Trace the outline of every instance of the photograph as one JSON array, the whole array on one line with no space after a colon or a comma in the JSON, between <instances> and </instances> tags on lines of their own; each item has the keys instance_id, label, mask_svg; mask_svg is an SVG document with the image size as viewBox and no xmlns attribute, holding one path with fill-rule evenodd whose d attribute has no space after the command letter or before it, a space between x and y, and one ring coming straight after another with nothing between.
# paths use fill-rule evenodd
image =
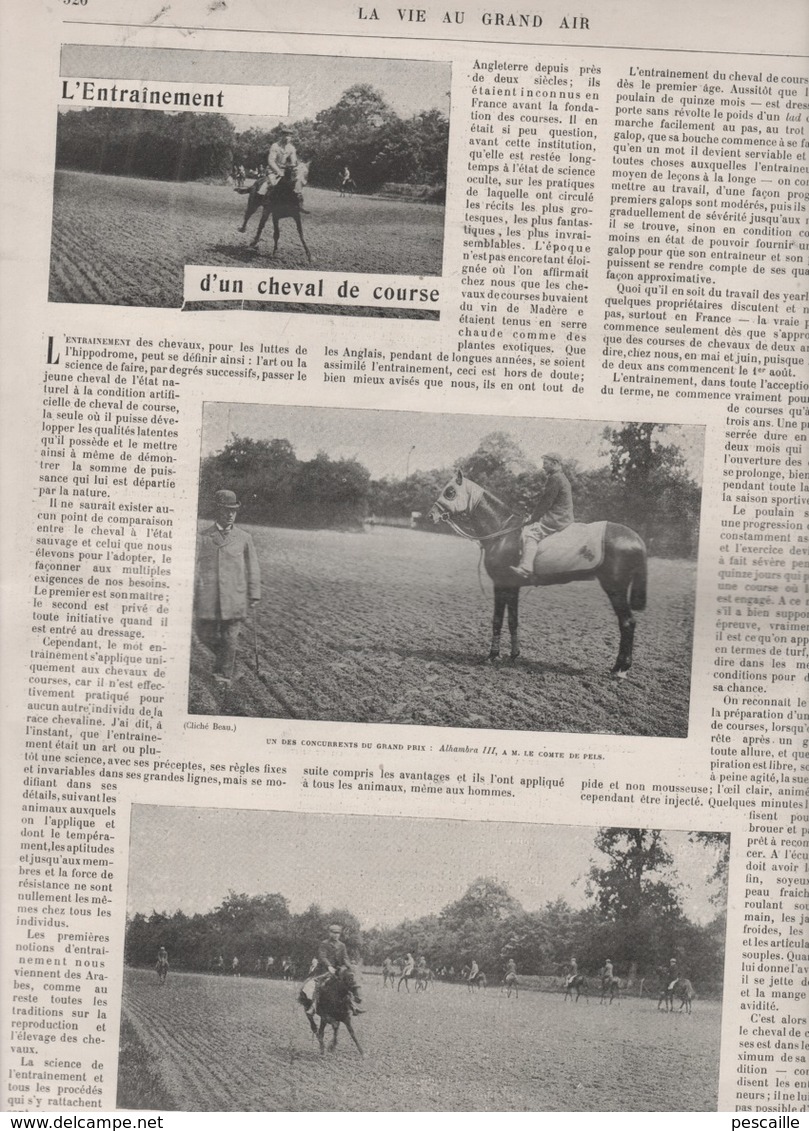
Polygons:
<instances>
[{"instance_id":1,"label":"photograph","mask_svg":"<svg viewBox=\"0 0 809 1131\"><path fill-rule=\"evenodd\" d=\"M53 302L183 308L185 265L288 271L394 276L411 281L442 274L451 76L449 63L414 60L67 45L62 50L63 101L58 106L49 298ZM437 319L436 310L225 300L200 304L206 309L257 309ZM256 87L256 104L265 85L268 103L283 101L287 113L262 115L226 112L228 89ZM220 83L222 111L153 107L149 98L181 99ZM93 98L92 105L76 105L83 93Z\"/></svg>"},{"instance_id":2,"label":"photograph","mask_svg":"<svg viewBox=\"0 0 809 1131\"><path fill-rule=\"evenodd\" d=\"M188 708L190 714L685 738L688 732L704 436L702 426L526 418L208 402L203 410Z\"/></svg>"},{"instance_id":3,"label":"photograph","mask_svg":"<svg viewBox=\"0 0 809 1131\"><path fill-rule=\"evenodd\" d=\"M728 833L136 805L132 811L117 1103L123 1109L202 1111L709 1111L717 1109L729 848Z\"/></svg>"}]
</instances>

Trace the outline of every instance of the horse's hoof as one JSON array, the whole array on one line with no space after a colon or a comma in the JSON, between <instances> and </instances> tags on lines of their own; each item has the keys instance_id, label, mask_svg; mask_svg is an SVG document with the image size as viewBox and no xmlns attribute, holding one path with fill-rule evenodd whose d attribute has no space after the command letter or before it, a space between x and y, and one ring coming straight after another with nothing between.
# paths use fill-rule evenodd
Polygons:
<instances>
[{"instance_id":1,"label":"horse's hoof","mask_svg":"<svg viewBox=\"0 0 809 1131\"><path fill-rule=\"evenodd\" d=\"M621 680L625 680L628 675L628 670L612 670L611 675L613 679Z\"/></svg>"}]
</instances>

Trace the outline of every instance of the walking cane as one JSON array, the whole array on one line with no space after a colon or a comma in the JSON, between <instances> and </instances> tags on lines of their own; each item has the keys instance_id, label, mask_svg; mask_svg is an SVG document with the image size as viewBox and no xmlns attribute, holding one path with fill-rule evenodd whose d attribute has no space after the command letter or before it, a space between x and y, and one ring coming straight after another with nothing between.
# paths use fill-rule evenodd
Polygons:
<instances>
[{"instance_id":1,"label":"walking cane","mask_svg":"<svg viewBox=\"0 0 809 1131\"><path fill-rule=\"evenodd\" d=\"M252 615L252 620L254 644L254 658L256 675L260 677L258 642L257 631L256 612L254 606L251 611Z\"/></svg>"}]
</instances>

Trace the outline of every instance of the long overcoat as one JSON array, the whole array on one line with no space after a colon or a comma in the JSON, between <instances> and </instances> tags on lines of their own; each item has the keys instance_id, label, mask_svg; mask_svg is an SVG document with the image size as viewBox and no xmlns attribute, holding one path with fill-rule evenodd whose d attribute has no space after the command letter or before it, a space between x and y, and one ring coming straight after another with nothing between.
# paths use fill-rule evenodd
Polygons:
<instances>
[{"instance_id":1,"label":"long overcoat","mask_svg":"<svg viewBox=\"0 0 809 1131\"><path fill-rule=\"evenodd\" d=\"M197 548L195 592L195 617L204 620L225 620L244 619L247 615L249 601L260 599L261 593L259 563L251 535L235 526L225 533L214 524L198 535Z\"/></svg>"}]
</instances>

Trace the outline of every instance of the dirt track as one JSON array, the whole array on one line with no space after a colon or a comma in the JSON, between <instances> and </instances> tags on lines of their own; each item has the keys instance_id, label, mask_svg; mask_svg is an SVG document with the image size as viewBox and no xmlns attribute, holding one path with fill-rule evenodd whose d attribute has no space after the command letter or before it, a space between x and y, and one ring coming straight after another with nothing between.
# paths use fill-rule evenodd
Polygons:
<instances>
[{"instance_id":1,"label":"dirt track","mask_svg":"<svg viewBox=\"0 0 809 1131\"><path fill-rule=\"evenodd\" d=\"M258 253L249 250L257 219L251 220L247 236L237 233L247 199L226 186L165 182L64 171L56 171L49 301L180 308L185 264L406 275L441 275L444 207L355 196L341 198L337 193L311 188L306 189L305 234L313 262L308 265L291 220L283 221L278 256L272 259L272 224L266 227Z\"/></svg>"},{"instance_id":2,"label":"dirt track","mask_svg":"<svg viewBox=\"0 0 809 1131\"><path fill-rule=\"evenodd\" d=\"M522 592L520 603L522 657L518 663L486 664L492 609L491 584L483 574L483 591L477 577L477 548L459 539L403 529L377 527L363 534L250 527L262 565L265 593L257 617L260 671L254 671L252 629L247 625L241 641L241 680L223 697L211 678L212 656L195 640L192 647L189 713L483 728L679 737L687 734L696 565L692 562L651 560L648 609L637 616L635 664L626 682L608 676L618 648L618 624L606 597L595 581ZM504 654L508 653L508 632L503 628Z\"/></svg>"},{"instance_id":3,"label":"dirt track","mask_svg":"<svg viewBox=\"0 0 809 1131\"><path fill-rule=\"evenodd\" d=\"M366 1014L355 1021L366 1056L360 1058L342 1029L337 1050L321 1057L296 999L298 986L287 982L173 973L161 988L153 971L133 970L125 974L124 1008L179 1110L196 1111L452 1111L475 1110L509 1111L716 1110L721 1007L716 1003L696 1001L692 1015L658 1013L654 999L628 998L606 1007L596 1000L564 1003L562 994L523 992L515 1002L493 988L472 994L464 986L435 984L424 994L383 991L377 977L364 978Z\"/></svg>"}]
</instances>

